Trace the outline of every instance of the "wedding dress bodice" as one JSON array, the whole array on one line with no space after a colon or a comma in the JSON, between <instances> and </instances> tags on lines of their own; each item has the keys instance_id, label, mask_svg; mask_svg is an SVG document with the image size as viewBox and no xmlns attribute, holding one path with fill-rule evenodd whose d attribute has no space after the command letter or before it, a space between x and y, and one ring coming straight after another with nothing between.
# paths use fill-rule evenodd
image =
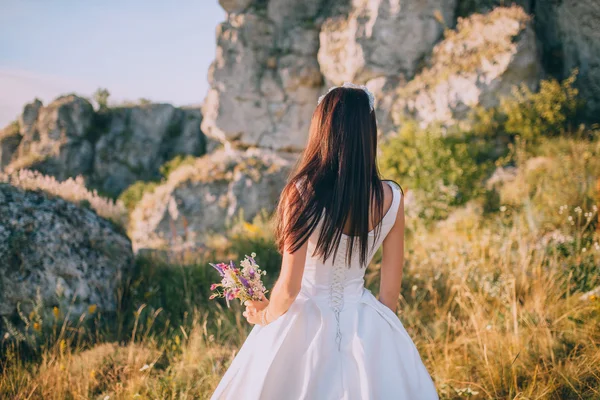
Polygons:
<instances>
[{"instance_id":1,"label":"wedding dress bodice","mask_svg":"<svg viewBox=\"0 0 600 400\"><path fill-rule=\"evenodd\" d=\"M336 337L339 346L341 335L339 331L339 314L347 302L355 302L360 300L364 289L364 277L366 270L359 262L357 240L355 243L350 265L346 262L346 254L349 239L348 235L343 234L338 248L337 254L324 261L319 257L313 257L319 235L320 223L309 239L307 254L301 292L317 301L327 302L336 315L338 331ZM369 232L369 250L367 261L370 262L374 254L380 246L395 222L400 201L401 193L399 186L390 181L383 181L391 185L393 197L391 205L380 222L380 234L376 238L374 229Z\"/></svg>"},{"instance_id":2,"label":"wedding dress bodice","mask_svg":"<svg viewBox=\"0 0 600 400\"><path fill-rule=\"evenodd\" d=\"M307 256L301 290L288 311L267 325L254 327L212 396L211 400L233 400L242 398L252 400L290 399L319 400L438 400L435 386L419 355L418 351L397 315L364 287L365 268L360 267L358 254L352 256L350 266L344 261L349 237L343 235L336 256L324 261L312 256L317 242L320 225L309 239ZM401 200L401 191L395 183L387 182L393 189L393 202L380 223L380 235L375 239L375 231L369 232L370 250L368 257L369 262L394 224Z\"/></svg>"}]
</instances>

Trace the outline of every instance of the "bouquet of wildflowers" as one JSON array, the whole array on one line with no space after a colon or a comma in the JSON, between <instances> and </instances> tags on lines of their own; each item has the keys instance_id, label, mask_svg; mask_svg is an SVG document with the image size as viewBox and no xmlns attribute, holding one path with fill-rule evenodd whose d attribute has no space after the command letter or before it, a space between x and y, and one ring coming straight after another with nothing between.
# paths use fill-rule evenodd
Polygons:
<instances>
[{"instance_id":1,"label":"bouquet of wildflowers","mask_svg":"<svg viewBox=\"0 0 600 400\"><path fill-rule=\"evenodd\" d=\"M239 269L232 260L228 263L209 264L218 271L222 278L221 282L212 284L210 288L214 293L210 296L210 299L221 297L225 298L229 307L229 301L238 298L242 303L248 300L260 300L267 291L261 280L261 276L266 275L266 271L262 271L255 260L256 254L251 252L251 256L246 256L240 263Z\"/></svg>"}]
</instances>

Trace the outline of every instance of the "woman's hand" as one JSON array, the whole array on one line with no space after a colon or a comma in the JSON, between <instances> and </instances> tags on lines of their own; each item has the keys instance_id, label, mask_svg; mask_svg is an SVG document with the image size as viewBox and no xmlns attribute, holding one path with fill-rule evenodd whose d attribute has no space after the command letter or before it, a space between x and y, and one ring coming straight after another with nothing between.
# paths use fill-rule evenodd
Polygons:
<instances>
[{"instance_id":1,"label":"woman's hand","mask_svg":"<svg viewBox=\"0 0 600 400\"><path fill-rule=\"evenodd\" d=\"M248 300L244 302L246 309L243 313L243 315L247 320L251 324L263 324L262 317L263 311L269 304L269 300L262 294L261 300Z\"/></svg>"}]
</instances>

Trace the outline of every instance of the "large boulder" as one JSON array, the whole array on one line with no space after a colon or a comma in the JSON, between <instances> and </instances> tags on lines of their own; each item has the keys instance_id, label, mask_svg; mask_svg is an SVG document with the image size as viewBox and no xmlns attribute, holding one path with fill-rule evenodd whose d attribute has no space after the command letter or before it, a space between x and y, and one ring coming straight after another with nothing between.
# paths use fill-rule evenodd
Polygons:
<instances>
[{"instance_id":1,"label":"large boulder","mask_svg":"<svg viewBox=\"0 0 600 400\"><path fill-rule=\"evenodd\" d=\"M180 109L168 104L150 104L128 107L117 107L110 110L104 133L100 134L95 145L95 153L92 178L94 185L109 195L116 196L137 180L152 180L160 177L159 167L178 154L203 155L206 149L205 137L200 130L201 114L199 109Z\"/></svg>"},{"instance_id":2,"label":"large boulder","mask_svg":"<svg viewBox=\"0 0 600 400\"><path fill-rule=\"evenodd\" d=\"M17 147L11 157L6 154L10 161L5 169L9 172L25 167L38 170L62 180L73 176L89 174L92 167L94 154L93 143L89 136L90 129L94 121L94 111L92 106L86 99L73 95L60 97L44 108L39 100L25 106L18 122L21 138Z\"/></svg>"},{"instance_id":3,"label":"large boulder","mask_svg":"<svg viewBox=\"0 0 600 400\"><path fill-rule=\"evenodd\" d=\"M501 97L510 95L514 85L523 84L534 90L537 86L541 75L541 67L538 56L535 34L531 25L529 16L519 5L510 7L499 7L486 14L474 14L468 18L459 19L456 30L446 32L445 39L436 45L427 66L415 78L392 94L392 114L394 125L399 126L405 118L417 119L423 126L435 122L450 126L466 118L473 107L480 106L487 108L497 105Z\"/></svg>"},{"instance_id":4,"label":"large boulder","mask_svg":"<svg viewBox=\"0 0 600 400\"><path fill-rule=\"evenodd\" d=\"M116 107L95 111L86 99L73 95L60 97L45 107L39 100L25 106L19 120L0 131L0 170L10 173L25 168L38 171L61 180L81 175L88 185L98 189L107 195L115 197L135 181L156 179L160 176L159 169L162 164L179 154L203 155L206 151L207 141L200 128L202 118L199 108L177 108L167 104L151 104Z\"/></svg>"},{"instance_id":5,"label":"large boulder","mask_svg":"<svg viewBox=\"0 0 600 400\"><path fill-rule=\"evenodd\" d=\"M143 249L164 249L171 247L194 245L202 245L204 233L221 232L243 211L244 219L251 219L264 209L268 212L273 211L292 166L295 156L288 153L279 153L268 150L254 148L245 151L230 149L222 149L197 159L193 164L183 165L171 173L165 182L144 195L130 215L129 232L136 250Z\"/></svg>"},{"instance_id":6,"label":"large boulder","mask_svg":"<svg viewBox=\"0 0 600 400\"><path fill-rule=\"evenodd\" d=\"M535 2L534 10L536 26L536 30L542 44L544 66L551 73L560 78L566 78L574 68L579 68L579 75L576 83L585 102L585 110L589 118L595 121L600 121L600 0L541 0Z\"/></svg>"},{"instance_id":7,"label":"large boulder","mask_svg":"<svg viewBox=\"0 0 600 400\"><path fill-rule=\"evenodd\" d=\"M350 2L344 7L339 7L323 24L320 33L320 47L318 53L318 59L321 70L328 84L338 85L347 80L360 84L376 78L403 75L407 80L414 75L421 60L430 53L434 45L440 38L446 26L454 24L454 15L457 0L411 0L402 2L385 0L358 0Z\"/></svg>"},{"instance_id":8,"label":"large boulder","mask_svg":"<svg viewBox=\"0 0 600 400\"><path fill-rule=\"evenodd\" d=\"M59 306L62 310L70 306L75 314L82 312L90 305L96 305L100 310L113 311L117 308L117 288L124 274L128 272L133 262L131 242L116 225L100 217L93 211L56 197L51 197L41 191L24 190L6 183L0 183L0 271L0 315L8 316L15 312L18 303L22 304L24 310L32 306L32 301L41 301L45 307Z\"/></svg>"},{"instance_id":9,"label":"large boulder","mask_svg":"<svg viewBox=\"0 0 600 400\"><path fill-rule=\"evenodd\" d=\"M203 104L203 116L202 129L208 136L225 143L231 143L241 147L256 146L273 149L299 151L305 144L311 117L322 86L322 78L317 60L319 26L316 20L324 0L297 1L293 0L277 0L269 1L255 0L251 1L220 1L228 12L227 20L218 26L216 56L209 70L210 89Z\"/></svg>"},{"instance_id":10,"label":"large boulder","mask_svg":"<svg viewBox=\"0 0 600 400\"><path fill-rule=\"evenodd\" d=\"M5 129L0 130L0 171L11 162L12 158L16 151L21 141L22 137L19 127L19 122L15 121L4 128Z\"/></svg>"}]
</instances>

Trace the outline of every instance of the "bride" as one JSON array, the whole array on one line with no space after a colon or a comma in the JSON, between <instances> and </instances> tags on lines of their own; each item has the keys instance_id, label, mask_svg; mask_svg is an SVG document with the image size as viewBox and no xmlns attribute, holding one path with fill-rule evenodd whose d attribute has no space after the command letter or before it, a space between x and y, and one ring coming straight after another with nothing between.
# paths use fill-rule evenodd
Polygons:
<instances>
[{"instance_id":1,"label":"bride","mask_svg":"<svg viewBox=\"0 0 600 400\"><path fill-rule=\"evenodd\" d=\"M308 399L312 400L365 399L437 399L436 390L415 346L395 312L401 286L404 245L404 202L402 189L394 181L381 181L376 163L377 131L373 96L365 87L346 83L341 87L333 87L319 101L312 118L308 143L301 160L282 193L278 207L276 236L283 258L280 274L268 300L246 302L245 317L254 327L213 394L212 399ZM365 270L376 250L383 245L379 300L364 286Z\"/></svg>"}]
</instances>

